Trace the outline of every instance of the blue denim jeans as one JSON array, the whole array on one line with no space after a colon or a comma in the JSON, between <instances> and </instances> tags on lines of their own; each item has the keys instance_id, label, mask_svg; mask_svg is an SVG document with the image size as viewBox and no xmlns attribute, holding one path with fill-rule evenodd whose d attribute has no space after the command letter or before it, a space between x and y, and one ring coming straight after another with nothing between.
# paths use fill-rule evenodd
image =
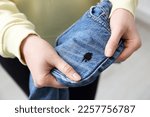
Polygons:
<instances>
[{"instance_id":1,"label":"blue denim jeans","mask_svg":"<svg viewBox=\"0 0 150 117\"><path fill-rule=\"evenodd\" d=\"M30 76L29 86L30 92L29 99L32 100L68 100L69 98L69 92L68 88L62 89L61 89L50 87L39 88L35 87L32 79L31 74Z\"/></svg>"},{"instance_id":2,"label":"blue denim jeans","mask_svg":"<svg viewBox=\"0 0 150 117\"><path fill-rule=\"evenodd\" d=\"M120 54L124 48L124 44L121 40L118 46L118 47L113 56L109 58L104 55L104 50L111 33L109 22L109 16L111 9L112 5L111 4L108 0L103 0L103 1L94 6L91 7L82 17L63 33L58 37L56 42L56 46L55 48L59 55L75 69L80 75L82 79L78 82L73 81L68 78L62 73L59 70L55 69L52 70L51 73L57 80L59 82L63 84L68 87L78 87L90 84L91 83L96 79L99 74L113 63L114 63L117 58ZM66 94L66 99L68 99L68 89L43 88L41 89L36 88L32 83L31 85L31 92L30 99L63 99L59 98L62 96L65 99L62 95L57 94L59 93L62 94L62 92ZM51 98L47 98L48 94ZM33 94L37 94L34 97ZM61 96L58 98L57 97L57 96ZM44 96L45 94L45 98L43 98Z\"/></svg>"}]
</instances>

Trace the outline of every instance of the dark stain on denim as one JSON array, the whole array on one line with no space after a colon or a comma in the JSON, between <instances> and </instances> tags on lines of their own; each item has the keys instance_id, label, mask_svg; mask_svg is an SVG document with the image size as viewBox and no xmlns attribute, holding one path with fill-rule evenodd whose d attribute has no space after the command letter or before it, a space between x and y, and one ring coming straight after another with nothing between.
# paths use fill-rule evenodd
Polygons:
<instances>
[{"instance_id":1,"label":"dark stain on denim","mask_svg":"<svg viewBox=\"0 0 150 117\"><path fill-rule=\"evenodd\" d=\"M84 56L82 60L82 63L84 61L85 62L90 61L92 59L93 53L87 52L89 53L84 54Z\"/></svg>"}]
</instances>

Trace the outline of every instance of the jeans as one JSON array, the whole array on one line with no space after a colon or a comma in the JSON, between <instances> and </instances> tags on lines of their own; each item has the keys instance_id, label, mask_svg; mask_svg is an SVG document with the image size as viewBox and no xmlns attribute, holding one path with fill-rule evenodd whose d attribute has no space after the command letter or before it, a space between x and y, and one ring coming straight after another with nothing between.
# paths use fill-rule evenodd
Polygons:
<instances>
[{"instance_id":1,"label":"jeans","mask_svg":"<svg viewBox=\"0 0 150 117\"><path fill-rule=\"evenodd\" d=\"M59 55L67 62L79 73L81 77L81 81L77 82L73 81L68 78L62 73L59 70L55 69L52 70L51 73L57 80L59 82L68 87L80 87L92 83L97 77L103 71L113 63L114 63L117 58L120 54L123 51L124 47L123 41L120 41L118 47L113 56L109 58L104 55L104 50L111 33L109 22L109 16L111 9L112 5L111 4L108 0L103 0L103 1L94 6L91 7L82 17L63 33L58 37L56 42L56 46L55 48ZM62 98L57 98L57 96L64 97L61 95L58 93L62 94L61 92L65 93L67 98L68 89L43 88L41 89L36 88L32 83L31 85L31 90L30 90L32 98L35 99L47 99L48 94L51 98L49 99L60 99ZM37 94L33 97L32 94ZM39 91L37 90L43 90L41 91L37 92ZM42 97L44 96L45 98Z\"/></svg>"},{"instance_id":2,"label":"jeans","mask_svg":"<svg viewBox=\"0 0 150 117\"><path fill-rule=\"evenodd\" d=\"M29 86L30 92L29 99L32 100L68 100L69 98L69 92L68 88L64 89L60 89L51 87L38 88L34 86L33 81L31 75L30 76L30 81Z\"/></svg>"}]
</instances>

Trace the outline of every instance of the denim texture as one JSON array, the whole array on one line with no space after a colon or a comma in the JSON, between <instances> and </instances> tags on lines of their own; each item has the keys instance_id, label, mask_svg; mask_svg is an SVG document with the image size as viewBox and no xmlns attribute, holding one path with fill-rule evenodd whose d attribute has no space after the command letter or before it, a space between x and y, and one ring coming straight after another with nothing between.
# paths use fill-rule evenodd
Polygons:
<instances>
[{"instance_id":1,"label":"denim texture","mask_svg":"<svg viewBox=\"0 0 150 117\"><path fill-rule=\"evenodd\" d=\"M87 85L94 81L96 77L93 77L96 75L100 73L108 67L113 63L114 63L116 59L120 54L124 48L123 42L120 42L118 47L116 51L113 56L109 58L104 55L104 50L111 33L109 22L109 16L111 9L112 5L111 4L108 0L103 0L103 1L92 7L75 23L67 30L61 35L58 38L56 44L56 50L60 56L74 68L80 75L82 79L78 82L73 81L68 78L58 70L54 69L52 72L53 75L58 81L66 86L71 87L77 87Z\"/></svg>"},{"instance_id":2,"label":"denim texture","mask_svg":"<svg viewBox=\"0 0 150 117\"><path fill-rule=\"evenodd\" d=\"M55 88L51 87L38 88L34 86L33 80L31 74L30 76L29 86L30 92L29 99L32 100L68 100L69 98L69 92L68 88L62 89Z\"/></svg>"},{"instance_id":3,"label":"denim texture","mask_svg":"<svg viewBox=\"0 0 150 117\"><path fill-rule=\"evenodd\" d=\"M109 15L111 10L112 4L107 0L103 0L103 1L92 7L76 22L57 38L56 44L55 48L59 55L77 71L80 75L82 79L78 82L73 81L68 78L62 73L59 70L55 69L52 70L51 73L57 80L58 81L68 87L78 87L90 84L91 83L96 79L98 75L113 63L114 63L116 59L120 54L123 51L124 47L123 41L120 41L118 47L113 56L109 58L104 55L105 45L106 47L107 42L110 37L111 33L109 22ZM45 97L48 95L52 97L57 99L58 94L60 89L50 88L45 88L39 89L35 87L34 86L32 81L30 89L31 95L29 96L34 98L37 94L38 99L48 99L46 98L40 98L40 96ZM66 93L68 89L64 89L64 93L68 94ZM67 95L66 98L67 100Z\"/></svg>"}]
</instances>

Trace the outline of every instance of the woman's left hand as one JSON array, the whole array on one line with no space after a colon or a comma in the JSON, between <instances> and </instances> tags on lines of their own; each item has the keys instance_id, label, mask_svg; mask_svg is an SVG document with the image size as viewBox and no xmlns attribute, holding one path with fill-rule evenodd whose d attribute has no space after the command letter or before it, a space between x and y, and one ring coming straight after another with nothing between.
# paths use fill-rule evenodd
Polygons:
<instances>
[{"instance_id":1,"label":"woman's left hand","mask_svg":"<svg viewBox=\"0 0 150 117\"><path fill-rule=\"evenodd\" d=\"M111 57L114 53L117 47L118 47L118 44L121 38L122 39L124 40L125 48L119 57L118 56L117 62L121 62L125 60L139 48L140 48L141 44L141 42L139 34L136 28L134 17L130 12L124 9L118 9L114 11L110 19L111 34L111 36L105 48L105 54L107 57Z\"/></svg>"}]
</instances>

